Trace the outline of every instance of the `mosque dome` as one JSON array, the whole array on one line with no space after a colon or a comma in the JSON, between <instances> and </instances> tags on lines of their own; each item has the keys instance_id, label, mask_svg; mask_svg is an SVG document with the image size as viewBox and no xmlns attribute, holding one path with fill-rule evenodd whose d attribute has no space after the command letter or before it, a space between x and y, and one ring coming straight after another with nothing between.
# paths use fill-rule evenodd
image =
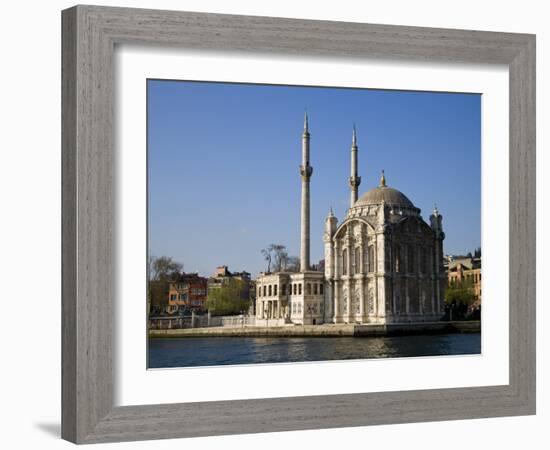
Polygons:
<instances>
[{"instance_id":1,"label":"mosque dome","mask_svg":"<svg viewBox=\"0 0 550 450\"><path fill-rule=\"evenodd\" d=\"M403 193L396 189L387 186L383 172L382 174L379 186L372 189L365 193L357 200L353 206L362 206L373 205L382 203L382 201L389 205L411 208L415 208L413 204Z\"/></svg>"},{"instance_id":2,"label":"mosque dome","mask_svg":"<svg viewBox=\"0 0 550 450\"><path fill-rule=\"evenodd\" d=\"M386 186L380 187L380 186L370 190L362 195L353 206L362 206L379 204L383 201L387 204L405 207L415 207L412 203L403 193L396 189Z\"/></svg>"}]
</instances>

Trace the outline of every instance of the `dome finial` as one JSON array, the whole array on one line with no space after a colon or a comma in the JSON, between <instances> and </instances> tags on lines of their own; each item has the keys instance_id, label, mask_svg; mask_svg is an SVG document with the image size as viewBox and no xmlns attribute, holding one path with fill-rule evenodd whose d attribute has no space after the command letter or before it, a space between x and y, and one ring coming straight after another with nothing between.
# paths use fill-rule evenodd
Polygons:
<instances>
[{"instance_id":1,"label":"dome finial","mask_svg":"<svg viewBox=\"0 0 550 450\"><path fill-rule=\"evenodd\" d=\"M356 146L357 144L356 127L354 122L353 124L352 141L352 146Z\"/></svg>"},{"instance_id":2,"label":"dome finial","mask_svg":"<svg viewBox=\"0 0 550 450\"><path fill-rule=\"evenodd\" d=\"M304 133L308 133L308 117L307 108L304 113Z\"/></svg>"},{"instance_id":3,"label":"dome finial","mask_svg":"<svg viewBox=\"0 0 550 450\"><path fill-rule=\"evenodd\" d=\"M439 211L436 203L434 203L433 215L437 216L439 215Z\"/></svg>"},{"instance_id":4,"label":"dome finial","mask_svg":"<svg viewBox=\"0 0 550 450\"><path fill-rule=\"evenodd\" d=\"M329 210L328 218L329 217L334 217L334 215L332 207L332 205Z\"/></svg>"},{"instance_id":5,"label":"dome finial","mask_svg":"<svg viewBox=\"0 0 550 450\"><path fill-rule=\"evenodd\" d=\"M382 187L386 187L386 181L384 171L384 169L382 169L380 180L380 182L379 186Z\"/></svg>"}]
</instances>

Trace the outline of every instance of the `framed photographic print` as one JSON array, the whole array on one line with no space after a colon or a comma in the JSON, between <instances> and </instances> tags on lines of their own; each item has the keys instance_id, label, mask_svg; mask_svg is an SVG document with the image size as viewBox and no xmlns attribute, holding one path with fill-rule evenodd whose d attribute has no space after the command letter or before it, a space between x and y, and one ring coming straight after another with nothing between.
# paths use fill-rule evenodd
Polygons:
<instances>
[{"instance_id":1,"label":"framed photographic print","mask_svg":"<svg viewBox=\"0 0 550 450\"><path fill-rule=\"evenodd\" d=\"M82 443L262 432L529 414L535 413L535 41L532 35L85 6L63 10L63 438Z\"/></svg>"}]
</instances>

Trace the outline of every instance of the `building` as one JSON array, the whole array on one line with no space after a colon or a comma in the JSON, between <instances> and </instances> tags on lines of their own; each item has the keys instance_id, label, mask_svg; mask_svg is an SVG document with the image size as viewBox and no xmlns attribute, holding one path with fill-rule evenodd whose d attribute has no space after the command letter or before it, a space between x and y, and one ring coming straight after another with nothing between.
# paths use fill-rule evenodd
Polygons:
<instances>
[{"instance_id":1,"label":"building","mask_svg":"<svg viewBox=\"0 0 550 450\"><path fill-rule=\"evenodd\" d=\"M446 255L445 266L449 285L454 284L461 283L465 281L471 284L475 299L474 305L479 305L481 302L482 287L481 289L481 257L463 256Z\"/></svg>"},{"instance_id":2,"label":"building","mask_svg":"<svg viewBox=\"0 0 550 450\"><path fill-rule=\"evenodd\" d=\"M182 273L177 280L169 284L167 312L174 313L181 311L202 311L207 298L207 279L198 275L197 273Z\"/></svg>"},{"instance_id":3,"label":"building","mask_svg":"<svg viewBox=\"0 0 550 450\"><path fill-rule=\"evenodd\" d=\"M388 186L383 170L378 186L358 197L358 189L361 183L357 168L358 150L355 126L352 133L350 188L350 206L340 225L331 209L326 219L323 239L325 251L324 272L312 271L309 261L310 249L310 179L313 173L310 163L310 134L306 113L302 137L301 194L301 228L300 271L296 273L280 272L260 275L257 280L256 322L266 325L340 323L375 323L379 324L432 321L440 320L444 313L444 290L447 283L443 262L443 241L442 216L435 207L428 224L424 221L418 208L401 192Z\"/></svg>"},{"instance_id":4,"label":"building","mask_svg":"<svg viewBox=\"0 0 550 450\"><path fill-rule=\"evenodd\" d=\"M244 284L244 288L242 293L243 299L247 299L251 305L249 311L252 315L254 314L255 296L255 283L251 278L251 274L245 271L237 272L231 272L227 265L217 266L215 273L212 276L208 278L208 293L211 294L213 290L221 288L225 284L232 279L241 280Z\"/></svg>"}]
</instances>

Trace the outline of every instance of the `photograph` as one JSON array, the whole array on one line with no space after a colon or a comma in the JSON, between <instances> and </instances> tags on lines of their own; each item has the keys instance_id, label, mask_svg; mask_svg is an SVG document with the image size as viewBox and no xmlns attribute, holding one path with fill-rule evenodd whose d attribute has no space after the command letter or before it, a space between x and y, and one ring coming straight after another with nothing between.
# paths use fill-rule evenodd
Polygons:
<instances>
[{"instance_id":1,"label":"photograph","mask_svg":"<svg viewBox=\"0 0 550 450\"><path fill-rule=\"evenodd\" d=\"M271 85L185 80L147 79L147 360L149 369L247 364L295 363L382 358L432 357L481 354L482 268L481 219L481 94L468 92L429 92L324 86Z\"/></svg>"}]
</instances>

